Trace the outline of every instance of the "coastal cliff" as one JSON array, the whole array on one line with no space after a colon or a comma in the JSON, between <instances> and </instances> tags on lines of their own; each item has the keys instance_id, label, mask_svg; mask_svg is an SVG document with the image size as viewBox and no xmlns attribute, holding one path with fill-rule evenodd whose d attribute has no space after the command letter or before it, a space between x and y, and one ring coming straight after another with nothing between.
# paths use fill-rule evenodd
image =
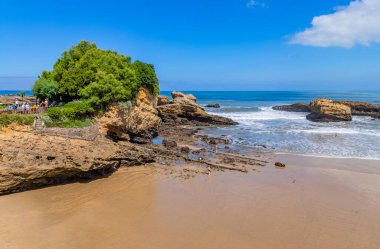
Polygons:
<instances>
[{"instance_id":1,"label":"coastal cliff","mask_svg":"<svg viewBox=\"0 0 380 249\"><path fill-rule=\"evenodd\" d=\"M133 106L129 106L115 105L111 106L109 111L99 120L101 132L115 139L124 140L141 143L148 143L153 137L157 135L157 130L161 122L156 106L157 98L145 88L141 88L137 94Z\"/></svg>"},{"instance_id":2,"label":"coastal cliff","mask_svg":"<svg viewBox=\"0 0 380 249\"><path fill-rule=\"evenodd\" d=\"M40 187L75 181L84 181L105 176L112 173L121 166L132 166L152 162L154 161L154 154L151 150L142 148L136 147L128 143L116 143L102 136L98 136L95 140L91 141L54 136L36 134L28 132L15 131L10 129L3 129L0 133L1 144L0 145L0 194L4 194L23 191Z\"/></svg>"},{"instance_id":3,"label":"coastal cliff","mask_svg":"<svg viewBox=\"0 0 380 249\"><path fill-rule=\"evenodd\" d=\"M185 123L189 125L232 125L236 123L229 119L207 114L202 107L196 103L196 98L182 93L173 93L173 101L165 105L157 106L157 98L145 88L141 88L130 106L123 104L114 104L101 118L93 120L94 124L92 128L88 129L81 135L80 129L50 128L45 128L41 130L35 130L28 127L13 125L0 130L0 185L0 195L18 192L53 185L71 182L86 181L110 175L120 167L142 165L152 163L163 157L168 158L167 153L173 161L179 154L173 148L157 147L151 146L151 139L157 135L161 126L174 128ZM176 134L187 133L191 136L196 132L177 127ZM73 136L70 135L76 129Z\"/></svg>"}]
</instances>

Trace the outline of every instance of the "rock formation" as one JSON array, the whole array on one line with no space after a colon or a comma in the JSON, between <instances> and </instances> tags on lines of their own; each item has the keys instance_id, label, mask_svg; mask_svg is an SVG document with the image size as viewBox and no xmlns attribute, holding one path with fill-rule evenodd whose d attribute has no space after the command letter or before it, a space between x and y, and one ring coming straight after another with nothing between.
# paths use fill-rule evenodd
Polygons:
<instances>
[{"instance_id":1,"label":"rock formation","mask_svg":"<svg viewBox=\"0 0 380 249\"><path fill-rule=\"evenodd\" d=\"M312 114L307 115L307 119L311 121L320 122L331 122L348 121L352 121L352 116L351 107L343 104L337 103L329 99L317 99L311 102L309 106Z\"/></svg>"},{"instance_id":2,"label":"rock formation","mask_svg":"<svg viewBox=\"0 0 380 249\"><path fill-rule=\"evenodd\" d=\"M347 121L351 121L353 116L369 116L375 118L380 118L380 106L364 102L344 101L335 101L328 99L323 98L321 99L317 99L313 101L308 105L303 103L298 103L290 105L275 106L271 109L282 111L297 112L312 112L307 117L307 119L317 122L326 122Z\"/></svg>"},{"instance_id":3,"label":"rock formation","mask_svg":"<svg viewBox=\"0 0 380 249\"><path fill-rule=\"evenodd\" d=\"M164 96L158 96L157 101L157 106L160 106L170 104L172 103L169 98L170 97Z\"/></svg>"},{"instance_id":4,"label":"rock formation","mask_svg":"<svg viewBox=\"0 0 380 249\"><path fill-rule=\"evenodd\" d=\"M191 123L208 125L206 124L223 125L233 125L238 124L231 119L219 116L207 114L202 106L196 103L196 99L192 94L187 95L183 93L179 92L172 92L173 101L168 104L158 106L158 111L160 116L164 122L168 123L183 124L187 124Z\"/></svg>"},{"instance_id":5,"label":"rock formation","mask_svg":"<svg viewBox=\"0 0 380 249\"><path fill-rule=\"evenodd\" d=\"M302 103L296 103L291 105L287 105L275 106L271 108L274 110L284 111L293 112L310 112L310 109L308 104Z\"/></svg>"},{"instance_id":6,"label":"rock formation","mask_svg":"<svg viewBox=\"0 0 380 249\"><path fill-rule=\"evenodd\" d=\"M110 109L99 121L100 127L103 132L104 133L115 139L124 140L140 143L146 143L157 134L157 130L161 121L156 108L156 99L147 89L141 88L137 95L133 107L127 107L120 105L113 105Z\"/></svg>"},{"instance_id":7,"label":"rock formation","mask_svg":"<svg viewBox=\"0 0 380 249\"><path fill-rule=\"evenodd\" d=\"M352 115L359 116L368 116L380 118L380 106L375 105L363 102L345 101L333 101L336 103L343 104L348 106L351 107Z\"/></svg>"},{"instance_id":8,"label":"rock formation","mask_svg":"<svg viewBox=\"0 0 380 249\"><path fill-rule=\"evenodd\" d=\"M122 166L130 166L139 165L155 161L155 155L153 151L149 149L135 146L127 142L122 142L116 143L102 136L98 136L94 141L89 141L77 139L71 139L60 137L35 134L27 132L19 132L8 129L3 129L0 133L0 195L28 190L50 185L76 181L86 181L94 178L98 178L112 173L118 168Z\"/></svg>"},{"instance_id":9,"label":"rock formation","mask_svg":"<svg viewBox=\"0 0 380 249\"><path fill-rule=\"evenodd\" d=\"M230 119L207 114L202 107L197 104L194 96L176 92L173 93L173 101L161 98L159 103L169 103L156 107L157 100L148 90L141 88L133 104L123 103L112 106L104 116L95 121L91 128L84 128L82 132L78 130L51 129L44 131L38 131L25 127L21 130L8 128L3 128L0 132L0 194L7 194L62 183L78 181L86 181L108 175L123 166L134 166L154 162L162 157L169 158L181 155L181 150L177 146L177 141L165 140L166 150L159 149L153 144L142 146L133 143L145 144L150 142L152 137L156 135L158 128L167 127L162 131L184 137L191 137L197 129L188 130L182 127L173 127L173 124L179 124L183 123L208 125L206 124L228 125L237 124ZM170 122L160 127L162 120ZM173 151L171 155L165 155L169 149ZM181 134L173 128L181 129Z\"/></svg>"},{"instance_id":10,"label":"rock formation","mask_svg":"<svg viewBox=\"0 0 380 249\"><path fill-rule=\"evenodd\" d=\"M214 103L216 104L209 104L204 107L211 108L220 108L220 104Z\"/></svg>"},{"instance_id":11,"label":"rock formation","mask_svg":"<svg viewBox=\"0 0 380 249\"><path fill-rule=\"evenodd\" d=\"M199 106L196 102L197 102L197 98L194 95L190 94L185 94L181 92L179 92L173 91L172 94L173 102L177 104L185 105L189 105L198 107L202 109L204 109L203 108Z\"/></svg>"}]
</instances>

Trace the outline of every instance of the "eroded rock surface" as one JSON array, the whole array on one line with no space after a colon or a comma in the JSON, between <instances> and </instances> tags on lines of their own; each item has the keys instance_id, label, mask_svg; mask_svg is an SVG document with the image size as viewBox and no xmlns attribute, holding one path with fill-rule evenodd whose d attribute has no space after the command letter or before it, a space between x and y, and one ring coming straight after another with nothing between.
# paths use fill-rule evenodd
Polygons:
<instances>
[{"instance_id":1,"label":"eroded rock surface","mask_svg":"<svg viewBox=\"0 0 380 249\"><path fill-rule=\"evenodd\" d=\"M157 101L157 106L160 106L170 104L173 102L168 98L170 97L164 96L158 96Z\"/></svg>"},{"instance_id":2,"label":"eroded rock surface","mask_svg":"<svg viewBox=\"0 0 380 249\"><path fill-rule=\"evenodd\" d=\"M348 121L352 121L352 116L351 107L340 103L335 102L329 99L325 99L317 99L311 102L309 106L312 114L307 115L307 119L311 121L318 122L331 122Z\"/></svg>"},{"instance_id":3,"label":"eroded rock surface","mask_svg":"<svg viewBox=\"0 0 380 249\"><path fill-rule=\"evenodd\" d=\"M194 95L190 94L185 94L181 92L179 92L173 91L172 94L173 102L177 104L194 106L198 108L204 109L201 106L196 103L197 101L197 99Z\"/></svg>"},{"instance_id":4,"label":"eroded rock surface","mask_svg":"<svg viewBox=\"0 0 380 249\"><path fill-rule=\"evenodd\" d=\"M271 108L274 110L284 111L293 112L310 112L310 108L308 104L302 103L294 103L296 104L287 105L275 106Z\"/></svg>"},{"instance_id":5,"label":"eroded rock surface","mask_svg":"<svg viewBox=\"0 0 380 249\"><path fill-rule=\"evenodd\" d=\"M7 129L0 131L0 194L5 194L24 191L50 185L76 181L84 181L105 176L113 172L122 166L133 166L153 162L155 159L155 153L149 149L135 146L127 142L122 142L116 143L104 136L100 136L93 141L63 138L63 137L40 135L27 132L18 132Z\"/></svg>"},{"instance_id":6,"label":"eroded rock surface","mask_svg":"<svg viewBox=\"0 0 380 249\"><path fill-rule=\"evenodd\" d=\"M141 88L136 97L134 106L129 108L122 106L112 106L108 112L99 120L101 131L113 138L123 140L132 141L139 141L139 143L147 142L157 134L157 130L161 121L156 108L156 99L147 89Z\"/></svg>"},{"instance_id":7,"label":"eroded rock surface","mask_svg":"<svg viewBox=\"0 0 380 249\"><path fill-rule=\"evenodd\" d=\"M328 99L323 98L321 99L317 99L313 101L309 104L302 103L298 103L290 105L275 106L271 109L282 111L297 112L312 112L307 117L309 120L319 122L349 121L352 120L352 116L369 116L375 118L380 118L380 106L364 102L346 101L335 101Z\"/></svg>"},{"instance_id":8,"label":"eroded rock surface","mask_svg":"<svg viewBox=\"0 0 380 249\"><path fill-rule=\"evenodd\" d=\"M159 114L163 121L167 123L180 124L189 124L188 120L189 121L200 124L209 125L207 124L220 125L233 125L238 124L231 119L215 115L211 115L205 112L203 107L196 103L196 99L193 95L189 95L179 92L172 92L173 99L173 103L165 105L158 106L158 110Z\"/></svg>"},{"instance_id":9,"label":"eroded rock surface","mask_svg":"<svg viewBox=\"0 0 380 249\"><path fill-rule=\"evenodd\" d=\"M344 101L333 101L336 103L343 104L347 106L351 107L352 115L359 116L370 116L380 118L380 106L375 105L364 102Z\"/></svg>"}]
</instances>

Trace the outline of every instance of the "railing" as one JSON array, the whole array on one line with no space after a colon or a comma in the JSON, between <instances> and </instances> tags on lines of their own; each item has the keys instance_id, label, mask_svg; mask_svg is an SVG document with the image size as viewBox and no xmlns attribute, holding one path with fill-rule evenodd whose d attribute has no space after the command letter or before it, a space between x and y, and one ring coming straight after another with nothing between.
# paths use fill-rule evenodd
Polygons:
<instances>
[{"instance_id":1,"label":"railing","mask_svg":"<svg viewBox=\"0 0 380 249\"><path fill-rule=\"evenodd\" d=\"M15 109L4 109L0 110L0 114L6 114L4 113L13 114L41 114L46 112L47 111L47 107L34 107L28 108L18 107Z\"/></svg>"}]
</instances>

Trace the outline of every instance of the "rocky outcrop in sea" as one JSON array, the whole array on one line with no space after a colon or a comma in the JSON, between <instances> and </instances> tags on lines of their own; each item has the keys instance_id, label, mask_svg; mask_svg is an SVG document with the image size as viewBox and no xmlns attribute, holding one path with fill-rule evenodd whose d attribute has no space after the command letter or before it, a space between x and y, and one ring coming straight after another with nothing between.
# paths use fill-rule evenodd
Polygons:
<instances>
[{"instance_id":1,"label":"rocky outcrop in sea","mask_svg":"<svg viewBox=\"0 0 380 249\"><path fill-rule=\"evenodd\" d=\"M196 102L197 98L190 94L186 94L179 92L172 92L172 96L173 100L171 101L164 97L159 97L158 105L157 109L160 116L163 122L167 123L180 124L188 124L211 125L236 125L237 123L231 119L215 115L211 115L206 113L205 109Z\"/></svg>"},{"instance_id":2,"label":"rocky outcrop in sea","mask_svg":"<svg viewBox=\"0 0 380 249\"><path fill-rule=\"evenodd\" d=\"M312 100L309 104L302 103L298 103L290 105L274 106L273 108L274 110L294 112L301 112L310 113L305 117L309 120L315 122L328 122L351 121L353 116L369 116L375 118L380 118L380 106L375 105L364 102L344 101L335 101L330 99L324 98Z\"/></svg>"}]
</instances>

